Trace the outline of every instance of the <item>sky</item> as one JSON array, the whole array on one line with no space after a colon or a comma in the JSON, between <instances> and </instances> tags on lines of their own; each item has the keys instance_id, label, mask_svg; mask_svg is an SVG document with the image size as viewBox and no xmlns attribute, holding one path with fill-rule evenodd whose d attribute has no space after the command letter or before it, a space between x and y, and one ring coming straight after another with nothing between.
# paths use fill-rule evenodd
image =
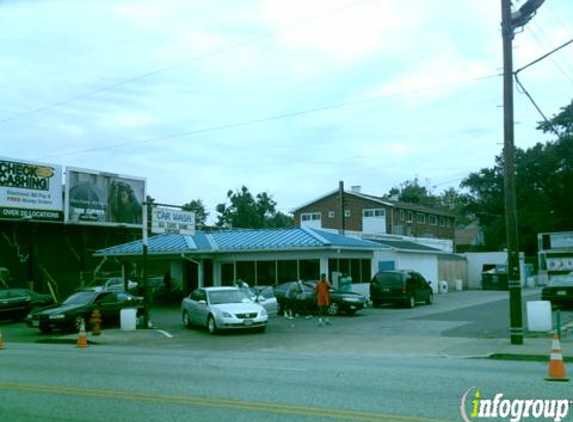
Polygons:
<instances>
[{"instance_id":1,"label":"sky","mask_svg":"<svg viewBox=\"0 0 573 422\"><path fill-rule=\"evenodd\" d=\"M227 192L246 186L253 195L266 191L277 203L277 209L285 213L337 189L341 180L347 189L360 185L363 193L381 196L402 183L416 178L436 194L458 185L469 173L492 167L503 146L501 0L1 0L0 13L0 156L140 177L147 179L147 193L159 203L181 205L200 198L210 215L208 221L216 221L216 205L227 201ZM573 39L573 1L547 0L513 41L513 70L517 70ZM552 117L573 100L573 44L569 45L519 73L521 82L546 116ZM524 94L514 90L515 146L524 149L555 138L535 129L542 117ZM512 1L518 9L525 1Z\"/></svg>"}]
</instances>

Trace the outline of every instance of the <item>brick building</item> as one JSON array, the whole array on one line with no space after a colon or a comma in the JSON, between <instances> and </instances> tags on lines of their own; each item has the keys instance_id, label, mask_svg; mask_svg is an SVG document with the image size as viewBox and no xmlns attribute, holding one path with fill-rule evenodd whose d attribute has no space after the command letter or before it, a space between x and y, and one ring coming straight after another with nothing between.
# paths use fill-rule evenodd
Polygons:
<instances>
[{"instance_id":1,"label":"brick building","mask_svg":"<svg viewBox=\"0 0 573 422\"><path fill-rule=\"evenodd\" d=\"M455 215L446 211L398 201L387 198L363 194L359 187L353 187L350 192L340 189L329 193L324 196L307 203L292 211L294 215L295 226L337 231L364 237L390 235L406 236L410 237L448 240L453 243L455 236Z\"/></svg>"}]
</instances>

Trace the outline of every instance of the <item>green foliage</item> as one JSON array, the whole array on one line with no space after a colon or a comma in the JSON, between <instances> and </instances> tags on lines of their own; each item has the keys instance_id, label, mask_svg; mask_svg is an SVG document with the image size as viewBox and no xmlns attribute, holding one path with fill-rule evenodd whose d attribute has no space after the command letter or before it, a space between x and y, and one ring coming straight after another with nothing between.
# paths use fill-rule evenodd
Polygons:
<instances>
[{"instance_id":1,"label":"green foliage","mask_svg":"<svg viewBox=\"0 0 573 422\"><path fill-rule=\"evenodd\" d=\"M400 184L398 187L394 187L388 192L387 196L392 197L397 197L399 201L407 203L431 207L435 207L439 201L438 197L433 194L431 187L421 185L417 177L413 180L408 180Z\"/></svg>"},{"instance_id":2,"label":"green foliage","mask_svg":"<svg viewBox=\"0 0 573 422\"><path fill-rule=\"evenodd\" d=\"M191 211L195 213L195 221L198 228L205 226L206 221L209 214L206 209L201 199L198 199L190 201L182 206L182 210L187 211Z\"/></svg>"},{"instance_id":3,"label":"green foliage","mask_svg":"<svg viewBox=\"0 0 573 422\"><path fill-rule=\"evenodd\" d=\"M293 221L291 217L276 210L276 202L265 192L257 194L255 198L244 185L237 193L230 190L226 193L229 204L221 203L216 206L216 210L218 214L218 220L216 224L218 227L239 228L258 228L281 227L293 227Z\"/></svg>"},{"instance_id":4,"label":"green foliage","mask_svg":"<svg viewBox=\"0 0 573 422\"><path fill-rule=\"evenodd\" d=\"M544 144L539 143L526 150L516 149L515 163L516 175L516 194L518 229L520 249L528 255L534 255L537 251L537 234L543 232L572 230L573 220L571 213L573 206L573 102L550 121L541 123L538 128L546 132L559 133L558 140ZM498 155L494 169L483 169L479 172L470 174L461 184L470 191L468 209L478 217L483 227L487 245L491 249L500 249L506 246L503 164L502 157Z\"/></svg>"}]
</instances>

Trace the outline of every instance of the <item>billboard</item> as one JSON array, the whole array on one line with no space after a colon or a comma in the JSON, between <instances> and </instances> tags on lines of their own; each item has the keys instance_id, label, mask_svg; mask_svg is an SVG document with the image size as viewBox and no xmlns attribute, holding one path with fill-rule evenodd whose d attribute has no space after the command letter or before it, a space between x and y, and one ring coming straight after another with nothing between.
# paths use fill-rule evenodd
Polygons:
<instances>
[{"instance_id":1,"label":"billboard","mask_svg":"<svg viewBox=\"0 0 573 422\"><path fill-rule=\"evenodd\" d=\"M143 227L142 219L143 215L143 206L146 196L146 180L142 178L82 169L66 167L65 221L69 223L99 225L119 225L133 227Z\"/></svg>"},{"instance_id":2,"label":"billboard","mask_svg":"<svg viewBox=\"0 0 573 422\"><path fill-rule=\"evenodd\" d=\"M176 210L164 207L154 207L152 215L152 225L151 229L152 233L162 234L167 233L174 234L195 235L195 213L190 211Z\"/></svg>"},{"instance_id":3,"label":"billboard","mask_svg":"<svg viewBox=\"0 0 573 422\"><path fill-rule=\"evenodd\" d=\"M62 166L0 157L0 218L17 219L29 219L51 221L59 221L63 220L62 179Z\"/></svg>"}]
</instances>

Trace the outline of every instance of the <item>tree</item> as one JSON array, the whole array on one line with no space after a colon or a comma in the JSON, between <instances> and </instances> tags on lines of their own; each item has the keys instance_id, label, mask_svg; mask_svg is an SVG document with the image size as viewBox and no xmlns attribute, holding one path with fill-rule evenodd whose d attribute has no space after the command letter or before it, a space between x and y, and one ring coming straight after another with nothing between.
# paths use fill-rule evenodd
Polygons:
<instances>
[{"instance_id":1,"label":"tree","mask_svg":"<svg viewBox=\"0 0 573 422\"><path fill-rule=\"evenodd\" d=\"M257 194L255 198L244 185L237 193L230 190L227 193L229 204L221 203L216 206L216 210L218 214L218 220L216 224L218 227L243 228L292 227L292 218L276 210L276 202L265 192Z\"/></svg>"},{"instance_id":2,"label":"tree","mask_svg":"<svg viewBox=\"0 0 573 422\"><path fill-rule=\"evenodd\" d=\"M408 180L402 183L397 187L391 188L387 195L389 197L397 197L398 200L407 203L431 207L435 207L439 203L439 199L432 193L432 188L428 186L422 186L417 177L413 180Z\"/></svg>"},{"instance_id":3,"label":"tree","mask_svg":"<svg viewBox=\"0 0 573 422\"><path fill-rule=\"evenodd\" d=\"M197 199L191 201L187 203L182 206L182 210L187 211L191 211L195 213L195 221L197 227L201 227L205 226L206 221L209 214L206 209L201 199Z\"/></svg>"},{"instance_id":4,"label":"tree","mask_svg":"<svg viewBox=\"0 0 573 422\"><path fill-rule=\"evenodd\" d=\"M518 213L518 230L520 249L530 256L537 253L537 233L544 232L572 230L573 222L570 212L573 207L573 135L573 102L548 122L539 123L538 129L559 135L557 140L543 144L539 143L526 150L517 148L515 158L516 180L516 198ZM483 169L479 172L470 174L461 185L469 190L469 209L478 216L483 227L487 246L492 249L504 248L506 243L505 228L503 182L503 159L498 155L493 169Z\"/></svg>"}]
</instances>

